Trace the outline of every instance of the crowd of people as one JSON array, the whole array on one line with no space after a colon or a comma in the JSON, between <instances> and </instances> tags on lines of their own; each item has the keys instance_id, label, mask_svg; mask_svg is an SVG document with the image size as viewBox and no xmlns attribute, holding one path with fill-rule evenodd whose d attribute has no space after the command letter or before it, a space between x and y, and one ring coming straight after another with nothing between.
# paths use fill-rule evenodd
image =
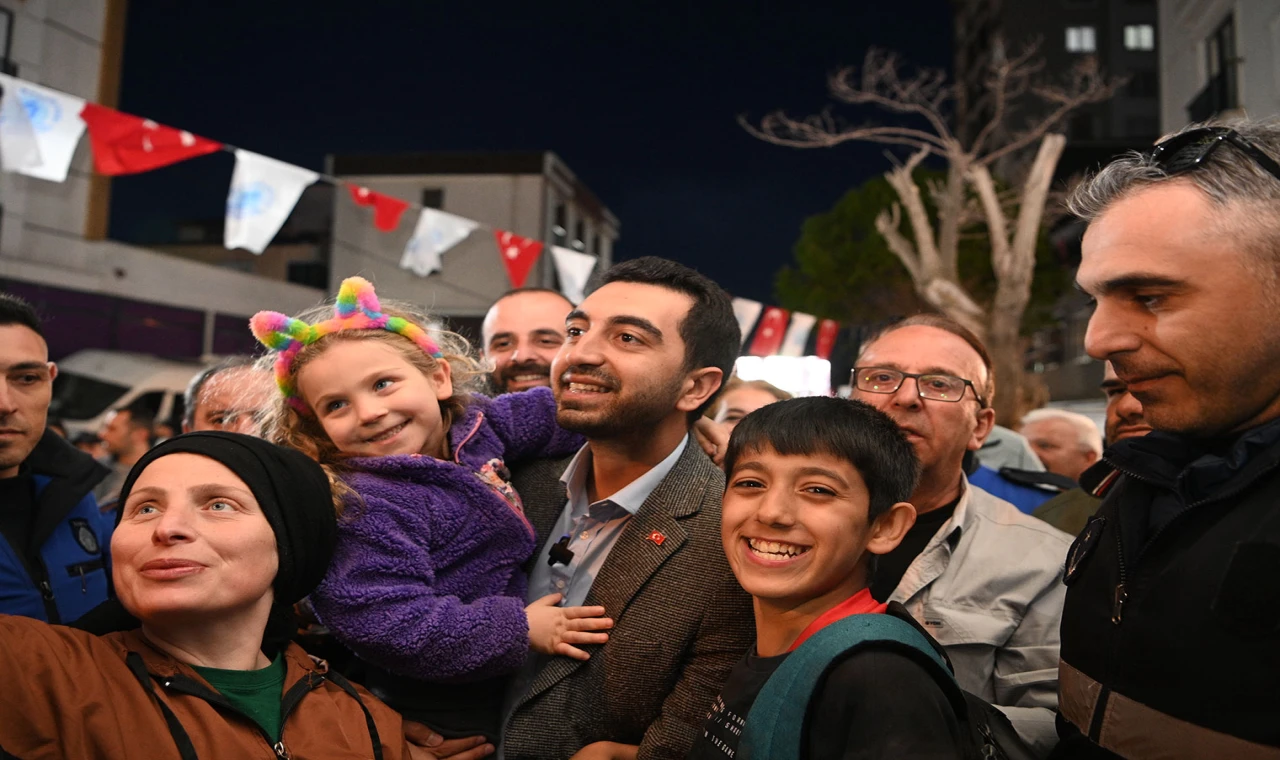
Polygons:
<instances>
[{"instance_id":1,"label":"crowd of people","mask_svg":"<svg viewBox=\"0 0 1280 760\"><path fill-rule=\"evenodd\" d=\"M332 302L293 316L262 310L248 325L267 354L225 360L192 379L179 431L161 429L145 407L117 408L102 433L103 461L62 437L47 418L56 373L34 308L0 294L0 673L0 757L33 758L671 758L1279 758L1280 519L1273 515L1280 447L1280 343L1270 329L1280 298L1280 125L1243 121L1227 127L1192 127L1105 167L1073 192L1071 209L1088 223L1077 284L1096 301L1084 348L1104 365L1105 431L1083 416L1048 408L1024 416L1020 435L995 425L993 363L980 337L945 316L919 314L891 324L860 346L847 398L795 397L766 383L731 377L742 339L727 292L676 261L649 257L616 264L578 305L547 289L516 289L492 305L475 348L410 304L383 302L361 277L347 278Z\"/></svg>"}]
</instances>

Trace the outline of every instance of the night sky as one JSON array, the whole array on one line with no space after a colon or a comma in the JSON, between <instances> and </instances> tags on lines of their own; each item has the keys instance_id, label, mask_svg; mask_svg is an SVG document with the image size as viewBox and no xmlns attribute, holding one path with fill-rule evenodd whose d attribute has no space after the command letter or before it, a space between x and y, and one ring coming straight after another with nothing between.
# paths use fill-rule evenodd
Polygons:
<instances>
[{"instance_id":1,"label":"night sky","mask_svg":"<svg viewBox=\"0 0 1280 760\"><path fill-rule=\"evenodd\" d=\"M764 2L705 0L685 4L617 2L286 2L282 0L130 0L120 109L318 170L326 153L464 150L553 150L601 199L623 223L618 258L659 254L696 266L737 295L771 301L773 275L788 259L804 218L829 209L842 193L888 167L881 148L868 145L803 151L768 145L748 136L734 121L739 112L757 116L780 106L799 116L826 105L825 75L841 64L858 64L870 44L894 49L918 64L948 67L952 55L947 0ZM220 218L232 166L231 156L221 155L115 181L111 236L130 242L163 242L177 220Z\"/></svg>"}]
</instances>

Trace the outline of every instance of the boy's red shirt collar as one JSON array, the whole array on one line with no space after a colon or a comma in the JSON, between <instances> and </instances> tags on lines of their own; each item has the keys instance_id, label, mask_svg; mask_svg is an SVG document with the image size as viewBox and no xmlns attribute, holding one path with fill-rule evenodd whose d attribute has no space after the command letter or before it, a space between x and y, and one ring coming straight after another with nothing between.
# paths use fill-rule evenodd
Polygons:
<instances>
[{"instance_id":1,"label":"boy's red shirt collar","mask_svg":"<svg viewBox=\"0 0 1280 760\"><path fill-rule=\"evenodd\" d=\"M806 627L787 651L794 651L809 638L825 627L836 621L855 614L878 613L884 613L887 609L887 603L877 602L872 596L869 588L865 588L821 615Z\"/></svg>"}]
</instances>

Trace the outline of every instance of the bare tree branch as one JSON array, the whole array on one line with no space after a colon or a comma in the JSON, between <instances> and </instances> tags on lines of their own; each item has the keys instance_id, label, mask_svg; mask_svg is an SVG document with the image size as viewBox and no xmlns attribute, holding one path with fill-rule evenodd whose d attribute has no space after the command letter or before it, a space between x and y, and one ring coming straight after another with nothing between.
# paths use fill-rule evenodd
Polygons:
<instances>
[{"instance_id":1,"label":"bare tree branch","mask_svg":"<svg viewBox=\"0 0 1280 760\"><path fill-rule=\"evenodd\" d=\"M919 257L921 276L926 280L936 276L941 268L941 260L931 221L918 186L915 182L913 172L930 152L926 149L921 149L915 153L903 164L891 170L884 175L890 186L894 189L907 213L908 220L911 226L915 241L915 248Z\"/></svg>"},{"instance_id":2,"label":"bare tree branch","mask_svg":"<svg viewBox=\"0 0 1280 760\"><path fill-rule=\"evenodd\" d=\"M1104 101L1112 97L1127 80L1123 78L1104 79L1093 57L1085 57L1073 70L1066 86L1039 85L1032 87L1031 92L1055 107L1051 111L1017 134L1005 145L977 159L976 163L990 164L1009 154L1019 151L1035 142L1053 129L1071 112L1083 106Z\"/></svg>"},{"instance_id":3,"label":"bare tree branch","mask_svg":"<svg viewBox=\"0 0 1280 760\"><path fill-rule=\"evenodd\" d=\"M738 117L739 124L754 137L774 144L798 148L812 148L833 147L845 142L862 141L893 145L903 145L914 149L927 148L939 155L943 155L945 148L943 141L936 136L925 131L894 126L867 126L859 128L850 128L839 125L825 113L798 120L778 110L763 117L758 128L743 115Z\"/></svg>"},{"instance_id":4,"label":"bare tree branch","mask_svg":"<svg viewBox=\"0 0 1280 760\"><path fill-rule=\"evenodd\" d=\"M828 80L829 91L835 99L854 105L874 105L893 112L916 115L927 120L937 136L945 140L952 137L943 109L953 96L953 89L946 82L946 73L936 69L921 69L905 80L900 74L896 54L873 48L866 53L860 78L853 67L845 67L832 74Z\"/></svg>"},{"instance_id":5,"label":"bare tree branch","mask_svg":"<svg viewBox=\"0 0 1280 760\"><path fill-rule=\"evenodd\" d=\"M901 219L900 206L895 203L887 210L883 210L876 216L875 225L877 230L885 240L886 244L907 270L914 284L919 283L921 276L919 258L914 247L901 233L900 228Z\"/></svg>"},{"instance_id":6,"label":"bare tree branch","mask_svg":"<svg viewBox=\"0 0 1280 760\"><path fill-rule=\"evenodd\" d=\"M1019 328L1030 296L1036 247L1050 198L1051 181L1066 139L1054 131L1075 110L1110 98L1125 80L1104 77L1093 57L1082 59L1061 84L1039 82L1043 67L1036 43L1006 57L1003 44L995 40L982 91L974 101L961 83L949 84L943 72L926 68L904 73L894 53L869 50L860 69L845 67L828 76L829 93L835 101L855 106L870 106L902 119L901 125L849 124L827 110L799 120L777 110L752 123L743 115L738 122L752 135L766 142L797 148L831 147L855 141L910 148L910 156L901 163L890 153L892 168L884 175L899 200L876 216L875 227L908 273L920 298L988 339L998 371L1015 390L996 398L998 417L1006 422L1016 419L1022 371ZM995 300L988 311L965 287L958 272L958 248L979 221L984 221L996 283ZM949 118L957 98L968 112L990 114L969 145L963 145L954 135ZM930 155L944 159L949 167L945 180L927 182L932 213L913 174ZM1022 178L1022 155L1036 142L1040 147ZM1009 188L1001 189L992 174L998 162ZM1042 108L1020 112L1032 95ZM912 234L909 240L901 227L904 212Z\"/></svg>"},{"instance_id":7,"label":"bare tree branch","mask_svg":"<svg viewBox=\"0 0 1280 760\"><path fill-rule=\"evenodd\" d=\"M983 164L977 164L970 169L968 177L982 204L989 232L992 266L998 281L1006 275L1010 263L1011 255L1006 215L998 197L994 181L987 166Z\"/></svg>"}]
</instances>

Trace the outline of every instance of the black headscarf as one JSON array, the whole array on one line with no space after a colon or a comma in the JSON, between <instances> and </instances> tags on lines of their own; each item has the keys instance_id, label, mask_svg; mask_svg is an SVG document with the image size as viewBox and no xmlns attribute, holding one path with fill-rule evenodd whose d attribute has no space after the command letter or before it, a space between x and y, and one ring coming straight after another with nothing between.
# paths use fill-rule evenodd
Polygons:
<instances>
[{"instance_id":1,"label":"black headscarf","mask_svg":"<svg viewBox=\"0 0 1280 760\"><path fill-rule=\"evenodd\" d=\"M144 469L159 458L176 453L194 453L220 462L237 475L254 495L275 535L280 567L273 584L276 605L291 605L309 594L323 578L331 559L337 535L337 520L328 479L319 465L304 454L247 435L217 431L202 431L181 435L165 440L150 450L134 465L124 482L117 512L118 521L134 484Z\"/></svg>"}]
</instances>

